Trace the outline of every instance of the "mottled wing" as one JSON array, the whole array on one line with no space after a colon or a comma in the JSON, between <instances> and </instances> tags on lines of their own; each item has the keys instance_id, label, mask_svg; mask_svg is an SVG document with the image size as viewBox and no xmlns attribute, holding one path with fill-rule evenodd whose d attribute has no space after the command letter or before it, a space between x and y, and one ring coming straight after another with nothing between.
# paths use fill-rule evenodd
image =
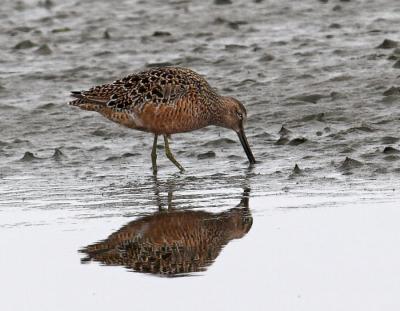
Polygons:
<instances>
[{"instance_id":1,"label":"mottled wing","mask_svg":"<svg viewBox=\"0 0 400 311\"><path fill-rule=\"evenodd\" d=\"M73 92L72 96L76 97L85 102L96 105L105 106L115 111L121 112L133 109L137 109L141 110L147 103L151 103L155 105L175 105L178 101L186 96L191 92L195 93L202 88L202 84L206 83L201 77L194 72L188 69L173 67L163 67L161 68L155 68L142 72L127 76L110 84L107 84L94 87L87 91L79 92Z\"/></svg>"},{"instance_id":2,"label":"mottled wing","mask_svg":"<svg viewBox=\"0 0 400 311\"><path fill-rule=\"evenodd\" d=\"M110 108L121 110L128 110L133 108L138 109L142 109L147 103L151 103L155 105L174 105L182 98L188 94L193 86L189 79L172 68L159 68L140 73L131 75L119 80L115 81L113 85L121 87L126 91L114 95L107 104Z\"/></svg>"},{"instance_id":3,"label":"mottled wing","mask_svg":"<svg viewBox=\"0 0 400 311\"><path fill-rule=\"evenodd\" d=\"M99 107L106 107L110 101L111 101L115 98L119 98L123 97L126 92L124 88L119 85L109 84L103 84L105 85L96 86L86 91L72 91L71 96L76 98L79 100L75 100L69 103L74 106L89 106L84 109L91 110L96 110L94 109L89 109L91 106L92 108Z\"/></svg>"}]
</instances>

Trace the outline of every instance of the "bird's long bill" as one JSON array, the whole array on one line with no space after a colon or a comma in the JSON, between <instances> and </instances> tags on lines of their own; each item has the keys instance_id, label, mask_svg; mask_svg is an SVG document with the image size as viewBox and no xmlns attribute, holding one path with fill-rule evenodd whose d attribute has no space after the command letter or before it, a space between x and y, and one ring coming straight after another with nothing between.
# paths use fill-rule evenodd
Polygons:
<instances>
[{"instance_id":1,"label":"bird's long bill","mask_svg":"<svg viewBox=\"0 0 400 311\"><path fill-rule=\"evenodd\" d=\"M240 141L242 145L250 163L251 164L255 164L256 162L256 161L251 150L244 132L244 130L242 127L237 133Z\"/></svg>"}]
</instances>

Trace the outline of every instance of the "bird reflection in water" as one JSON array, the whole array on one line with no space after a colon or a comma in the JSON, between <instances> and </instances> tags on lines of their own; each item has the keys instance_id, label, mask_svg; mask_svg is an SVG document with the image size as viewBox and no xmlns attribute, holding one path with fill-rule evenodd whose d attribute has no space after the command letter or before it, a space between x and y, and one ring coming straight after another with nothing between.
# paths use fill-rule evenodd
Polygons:
<instances>
[{"instance_id":1,"label":"bird reflection in water","mask_svg":"<svg viewBox=\"0 0 400 311\"><path fill-rule=\"evenodd\" d=\"M137 272L149 273L160 276L187 276L194 272L205 271L216 259L224 246L234 239L242 238L250 229L252 225L252 217L248 206L250 189L245 189L240 202L236 207L219 213L191 210L178 210L172 209L172 192L168 193L169 200L168 209L161 208L153 214L139 218L127 224L104 240L86 247L79 251L87 255L81 262L97 261L105 265L122 266Z\"/></svg>"}]
</instances>

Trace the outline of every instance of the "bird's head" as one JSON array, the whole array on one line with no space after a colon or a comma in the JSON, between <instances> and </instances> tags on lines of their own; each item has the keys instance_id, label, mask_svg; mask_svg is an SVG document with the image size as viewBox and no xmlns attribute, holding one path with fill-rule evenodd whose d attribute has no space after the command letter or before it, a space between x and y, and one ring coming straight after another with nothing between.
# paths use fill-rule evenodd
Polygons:
<instances>
[{"instance_id":1,"label":"bird's head","mask_svg":"<svg viewBox=\"0 0 400 311\"><path fill-rule=\"evenodd\" d=\"M223 97L222 103L223 107L223 114L221 115L222 119L221 118L222 123L221 126L234 130L235 132L239 132L241 128L247 121L247 112L244 106L241 102L236 99L232 97Z\"/></svg>"},{"instance_id":2,"label":"bird's head","mask_svg":"<svg viewBox=\"0 0 400 311\"><path fill-rule=\"evenodd\" d=\"M217 125L234 130L237 134L248 158L250 163L253 164L256 162L246 138L244 130L244 126L247 120L247 112L244 106L241 102L236 99L232 97L223 97L222 102L222 111L219 121Z\"/></svg>"},{"instance_id":3,"label":"bird's head","mask_svg":"<svg viewBox=\"0 0 400 311\"><path fill-rule=\"evenodd\" d=\"M226 222L228 224L228 228L227 232L230 239L237 239L241 238L246 235L251 228L253 223L253 219L250 212L249 208L234 208L227 211L224 215L227 217Z\"/></svg>"}]
</instances>

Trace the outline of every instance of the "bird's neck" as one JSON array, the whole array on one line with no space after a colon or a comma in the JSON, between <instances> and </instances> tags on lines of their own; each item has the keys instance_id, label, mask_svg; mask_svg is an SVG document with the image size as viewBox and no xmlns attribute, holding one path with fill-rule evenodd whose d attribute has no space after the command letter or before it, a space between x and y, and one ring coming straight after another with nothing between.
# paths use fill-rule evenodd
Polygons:
<instances>
[{"instance_id":1,"label":"bird's neck","mask_svg":"<svg viewBox=\"0 0 400 311\"><path fill-rule=\"evenodd\" d=\"M224 97L220 96L213 102L213 103L210 115L210 122L212 125L225 127L224 126L225 124L224 119L227 112L226 107L225 100L224 102Z\"/></svg>"}]
</instances>

